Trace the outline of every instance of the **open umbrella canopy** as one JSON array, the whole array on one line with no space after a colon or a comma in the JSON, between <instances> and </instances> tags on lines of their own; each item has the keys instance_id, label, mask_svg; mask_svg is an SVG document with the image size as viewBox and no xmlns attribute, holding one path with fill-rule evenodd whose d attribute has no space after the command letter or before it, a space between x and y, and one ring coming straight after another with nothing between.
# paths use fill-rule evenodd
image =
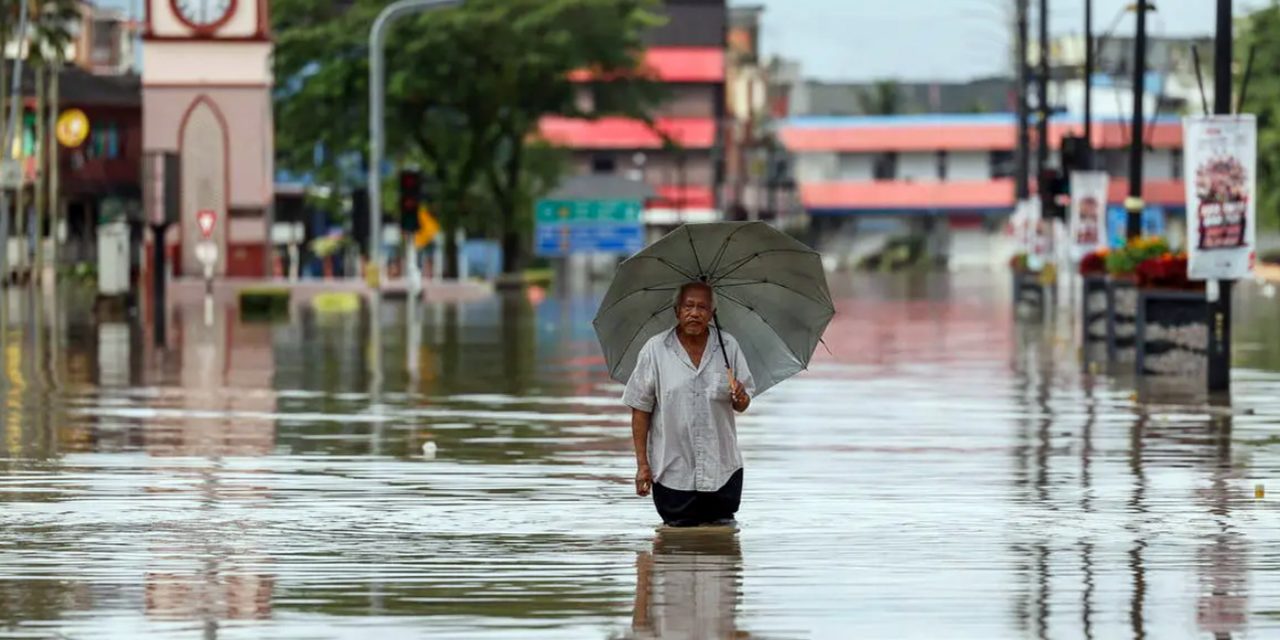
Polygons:
<instances>
[{"instance_id":1,"label":"open umbrella canopy","mask_svg":"<svg viewBox=\"0 0 1280 640\"><path fill-rule=\"evenodd\" d=\"M593 322L613 380L625 383L633 371L639 350L650 337L675 326L675 296L680 287L695 280L708 283L715 292L716 322L738 340L755 381L758 394L806 368L834 311L820 256L805 245L762 222L726 222L682 226L621 264Z\"/></svg>"}]
</instances>

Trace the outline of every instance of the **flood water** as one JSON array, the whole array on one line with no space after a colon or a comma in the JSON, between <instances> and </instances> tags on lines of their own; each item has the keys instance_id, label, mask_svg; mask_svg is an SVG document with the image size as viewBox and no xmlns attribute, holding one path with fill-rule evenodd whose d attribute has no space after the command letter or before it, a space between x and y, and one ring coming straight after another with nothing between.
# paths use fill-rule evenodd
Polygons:
<instances>
[{"instance_id":1,"label":"flood water","mask_svg":"<svg viewBox=\"0 0 1280 640\"><path fill-rule=\"evenodd\" d=\"M1004 274L917 278L832 277L838 312L810 371L760 396L738 426L747 469L737 534L656 534L652 503L635 496L628 415L617 402L622 387L607 379L590 324L598 298L514 295L458 305L427 305L409 327L403 302L384 302L379 331L383 376L370 377L370 324L359 315L296 314L281 323L241 322L232 309L219 309L208 328L201 309L175 309L168 349L154 349L147 330L121 323L93 323L82 294L51 299L14 291L8 298L0 373L0 637L133 638L1235 638L1280 638L1280 305L1251 284L1238 287L1233 406L1211 406L1178 396L1136 397L1131 379L1083 373L1068 313L1035 326L1014 321Z\"/></svg>"}]
</instances>

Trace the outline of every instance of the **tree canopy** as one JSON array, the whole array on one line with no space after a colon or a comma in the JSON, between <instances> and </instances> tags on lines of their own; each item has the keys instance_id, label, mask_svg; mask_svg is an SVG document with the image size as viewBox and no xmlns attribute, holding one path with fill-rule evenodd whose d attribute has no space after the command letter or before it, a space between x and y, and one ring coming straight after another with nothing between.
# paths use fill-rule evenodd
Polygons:
<instances>
[{"instance_id":1,"label":"tree canopy","mask_svg":"<svg viewBox=\"0 0 1280 640\"><path fill-rule=\"evenodd\" d=\"M505 270L519 269L528 233L534 191L548 187L547 168L564 164L537 138L538 124L544 116L598 117L617 114L644 119L661 95L642 70L643 33L657 23L654 0L468 0L458 7L406 17L393 26L387 41L387 155L397 164L421 167L433 187L429 197L444 226L447 274L457 273L453 231L466 219L469 226L496 229L503 240ZM275 54L277 151L280 165L337 184L344 174L343 159L368 152L368 39L370 26L387 0L275 0L273 7L277 45ZM570 72L585 70L606 81L575 84ZM488 224L476 224L484 216L493 216Z\"/></svg>"}]
</instances>

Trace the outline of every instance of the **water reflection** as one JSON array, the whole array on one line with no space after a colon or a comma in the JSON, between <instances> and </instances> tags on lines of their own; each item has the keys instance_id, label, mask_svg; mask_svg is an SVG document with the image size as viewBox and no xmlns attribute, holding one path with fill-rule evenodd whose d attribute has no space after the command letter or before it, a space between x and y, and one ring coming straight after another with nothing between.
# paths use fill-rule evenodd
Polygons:
<instances>
[{"instance_id":1,"label":"water reflection","mask_svg":"<svg viewBox=\"0 0 1280 640\"><path fill-rule=\"evenodd\" d=\"M838 313L809 372L763 396L738 426L751 476L736 537L655 538L653 509L627 489L633 469L627 415L618 407L619 386L607 378L590 323L598 298L527 293L458 304L383 302L377 322L366 313L322 314L301 308L279 323L245 322L228 306L206 327L201 308L174 308L165 346L131 322L96 319L84 295L38 296L11 290L0 307L0 635L133 638L151 635L293 637L939 637L1111 638L1266 637L1280 629L1275 606L1278 532L1254 489L1279 471L1280 351L1268 356L1278 310L1242 287L1234 406L1212 406L1179 391L1161 395L1081 366L1073 336L1080 324L1065 312L1034 325L1014 323L1004 277L834 277ZM384 364L380 381L368 375L375 358Z\"/></svg>"},{"instance_id":2,"label":"water reflection","mask_svg":"<svg viewBox=\"0 0 1280 640\"><path fill-rule=\"evenodd\" d=\"M630 639L723 639L748 638L752 635L739 628L737 618L742 592L742 553L736 533L717 529L669 530L664 529L654 538L652 551L643 551L636 554L636 593Z\"/></svg>"}]
</instances>

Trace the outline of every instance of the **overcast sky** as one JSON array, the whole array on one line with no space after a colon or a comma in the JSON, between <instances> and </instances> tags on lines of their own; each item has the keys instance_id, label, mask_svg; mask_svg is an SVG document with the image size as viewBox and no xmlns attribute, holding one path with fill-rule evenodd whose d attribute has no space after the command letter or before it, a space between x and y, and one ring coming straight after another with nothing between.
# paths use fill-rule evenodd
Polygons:
<instances>
[{"instance_id":1,"label":"overcast sky","mask_svg":"<svg viewBox=\"0 0 1280 640\"><path fill-rule=\"evenodd\" d=\"M767 53L800 60L805 76L828 80L866 80L892 77L905 80L961 80L1006 73L1009 68L1013 0L728 0L735 5L761 5L765 7L762 45ZM1154 0L1158 10L1148 18L1150 35L1207 35L1213 32L1215 0ZM1117 34L1132 34L1135 18L1122 9L1133 0L1094 0L1095 31L1099 35L1115 23ZM1049 0L1051 31L1055 34L1082 33L1085 0ZM118 7L141 14L142 0L95 0L98 5ZM1234 0L1236 15L1268 4L1273 0ZM1029 0L1033 10L1032 34L1034 38L1037 0Z\"/></svg>"},{"instance_id":2,"label":"overcast sky","mask_svg":"<svg viewBox=\"0 0 1280 640\"><path fill-rule=\"evenodd\" d=\"M907 80L960 80L1005 73L1009 68L1013 0L730 0L733 5L764 5L762 45L767 53L800 60L805 76L828 80L866 80L892 77ZM1148 17L1149 36L1212 34L1216 1L1210 0L1153 0L1158 10ZM1133 14L1122 14L1123 7L1132 0L1094 0L1095 36L1116 24L1115 34L1133 34L1135 22ZM1049 0L1050 28L1053 34L1083 33L1084 0ZM1271 0L1234 0L1236 15L1267 5ZM1032 38L1036 28L1034 10L1039 0L1030 0L1033 8Z\"/></svg>"}]
</instances>

